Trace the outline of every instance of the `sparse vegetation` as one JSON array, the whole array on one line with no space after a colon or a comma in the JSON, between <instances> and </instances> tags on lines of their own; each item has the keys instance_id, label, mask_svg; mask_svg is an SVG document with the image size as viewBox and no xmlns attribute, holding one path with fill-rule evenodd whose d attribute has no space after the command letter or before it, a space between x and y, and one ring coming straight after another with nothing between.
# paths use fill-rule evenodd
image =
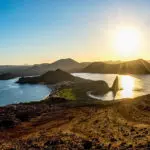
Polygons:
<instances>
[{"instance_id":1,"label":"sparse vegetation","mask_svg":"<svg viewBox=\"0 0 150 150\"><path fill-rule=\"evenodd\" d=\"M76 100L76 97L74 93L73 92L72 88L65 88L67 89L63 89L58 92L57 95L63 98L70 100Z\"/></svg>"},{"instance_id":2,"label":"sparse vegetation","mask_svg":"<svg viewBox=\"0 0 150 150\"><path fill-rule=\"evenodd\" d=\"M150 95L137 98L133 100L131 99L126 99L122 101L107 105L104 105L100 103L94 103L90 105L70 105L70 101L65 101L60 105L61 99L55 98L49 99L49 103L46 101L28 105L20 104L7 108L5 107L0 110L4 112L0 115L2 121L2 115L3 113L4 121L1 126L6 124L8 129L0 130L0 149L10 149L10 148L19 150L26 149L66 149L82 149L80 150L89 149L93 150L98 149L109 149L114 150L118 148L123 150L130 149L149 149L150 145L150 118L149 109L145 109L145 105L150 106ZM72 89L63 89L62 95L67 93L67 96L72 97ZM55 101L56 99L56 103L50 103ZM73 101L78 104L78 101ZM5 122L6 117L8 122ZM29 121L26 117L30 118ZM19 122L16 121L19 119Z\"/></svg>"}]
</instances>

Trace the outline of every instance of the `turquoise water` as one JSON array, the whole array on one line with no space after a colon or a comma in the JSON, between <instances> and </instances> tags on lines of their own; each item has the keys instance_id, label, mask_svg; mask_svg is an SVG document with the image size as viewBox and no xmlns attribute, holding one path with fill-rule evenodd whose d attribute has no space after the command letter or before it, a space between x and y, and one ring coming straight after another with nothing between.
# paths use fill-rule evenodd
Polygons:
<instances>
[{"instance_id":1,"label":"turquoise water","mask_svg":"<svg viewBox=\"0 0 150 150\"><path fill-rule=\"evenodd\" d=\"M25 102L41 100L47 96L48 96L51 91L47 86L43 85L32 85L28 84L22 85L15 83L18 80L16 79L12 79L10 80L0 80L0 106L4 106L5 105L14 103Z\"/></svg>"},{"instance_id":2,"label":"turquoise water","mask_svg":"<svg viewBox=\"0 0 150 150\"><path fill-rule=\"evenodd\" d=\"M115 97L114 95L111 91L104 95L92 95L90 91L87 94L91 97L95 99L104 100L122 99L125 98L133 98L144 95L150 94L150 75L125 75L107 74L89 73L75 73L72 75L87 79L95 80L103 80L107 82L110 88L112 85L117 75L119 78L119 84L120 90L116 93Z\"/></svg>"}]
</instances>

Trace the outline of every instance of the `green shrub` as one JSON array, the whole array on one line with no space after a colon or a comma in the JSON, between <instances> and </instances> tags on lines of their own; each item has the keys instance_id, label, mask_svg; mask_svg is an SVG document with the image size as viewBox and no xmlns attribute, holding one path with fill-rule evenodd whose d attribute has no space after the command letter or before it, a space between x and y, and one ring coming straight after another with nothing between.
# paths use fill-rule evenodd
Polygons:
<instances>
[{"instance_id":1,"label":"green shrub","mask_svg":"<svg viewBox=\"0 0 150 150\"><path fill-rule=\"evenodd\" d=\"M76 98L75 94L74 94L72 89L70 88L66 88L68 89L63 89L59 91L57 95L63 98L70 100L76 100Z\"/></svg>"}]
</instances>

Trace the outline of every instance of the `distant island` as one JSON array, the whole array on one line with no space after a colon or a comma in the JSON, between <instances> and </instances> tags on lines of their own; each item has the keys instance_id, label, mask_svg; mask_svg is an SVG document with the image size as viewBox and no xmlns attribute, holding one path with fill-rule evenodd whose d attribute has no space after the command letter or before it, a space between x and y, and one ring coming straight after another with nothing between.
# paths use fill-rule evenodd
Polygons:
<instances>
[{"instance_id":1,"label":"distant island","mask_svg":"<svg viewBox=\"0 0 150 150\"><path fill-rule=\"evenodd\" d=\"M126 62L114 64L110 64L102 62L95 62L86 67L81 71L83 72L92 73L96 73L113 74L150 74L150 63L142 59L137 60L129 61Z\"/></svg>"},{"instance_id":2,"label":"distant island","mask_svg":"<svg viewBox=\"0 0 150 150\"><path fill-rule=\"evenodd\" d=\"M73 82L77 80L82 80L80 81L84 80L83 81L85 80L77 77L72 76L71 74L66 72L59 69L58 69L54 71L49 71L39 76L28 77L24 77L18 78L20 79L16 82L22 84L28 83L31 84L43 83L46 84L54 84L65 81L71 81Z\"/></svg>"},{"instance_id":3,"label":"distant island","mask_svg":"<svg viewBox=\"0 0 150 150\"><path fill-rule=\"evenodd\" d=\"M80 93L84 93L82 95L85 95L86 98L88 98L87 93L88 91L92 91L92 93L95 93L104 94L111 90L114 91L115 91L119 90L114 87L117 86L118 86L118 82L115 81L113 86L111 87L109 87L107 83L104 81L100 81L102 80L97 81L87 80L82 78L76 77L72 75L71 74L66 72L59 69L55 70L57 71L49 71L42 75L33 77L22 77L18 79L17 83L22 84L43 84L48 85L55 86L55 88L60 90L61 87L68 87L76 91L77 88L79 92L80 90ZM78 98L79 100L81 96L81 95ZM76 92L75 93L76 95Z\"/></svg>"},{"instance_id":4,"label":"distant island","mask_svg":"<svg viewBox=\"0 0 150 150\"><path fill-rule=\"evenodd\" d=\"M115 61L95 62L84 62L80 63L72 59L68 58L66 59L61 59L57 61L50 64L49 63L45 64L41 64L22 66L0 66L0 80L5 79L5 75L11 74L12 78L15 77L30 76L34 76L41 75L49 71L53 71L59 69L63 70L70 73L75 72L95 73L114 74L150 74L150 64L149 62L142 59L141 59L130 61L123 62L119 61Z\"/></svg>"},{"instance_id":5,"label":"distant island","mask_svg":"<svg viewBox=\"0 0 150 150\"><path fill-rule=\"evenodd\" d=\"M46 63L30 65L16 66L18 65L14 66L9 65L5 66L0 66L0 74L7 73L8 73L8 72L13 74L17 76L28 76L41 75L47 72L48 71L53 71L59 69L63 70L67 72L76 72L81 70L90 64L90 62L86 62L80 63L72 59L68 58L66 59L61 59L56 61L52 63Z\"/></svg>"}]
</instances>

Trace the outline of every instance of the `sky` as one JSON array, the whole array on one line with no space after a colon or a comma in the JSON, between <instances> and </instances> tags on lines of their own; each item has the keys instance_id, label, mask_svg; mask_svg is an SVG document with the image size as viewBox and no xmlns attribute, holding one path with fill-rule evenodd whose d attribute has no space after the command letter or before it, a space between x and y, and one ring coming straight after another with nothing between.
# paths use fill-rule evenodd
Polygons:
<instances>
[{"instance_id":1,"label":"sky","mask_svg":"<svg viewBox=\"0 0 150 150\"><path fill-rule=\"evenodd\" d=\"M29 64L45 63L54 61L63 58L72 58L80 62L83 61L93 61L116 60L126 60L142 58L149 60L150 44L149 40L150 38L150 0L76 0L0 0L0 65ZM134 54L125 57L118 52L113 45L118 31L118 29L126 27L127 26L131 26L137 30L140 35L140 45L137 51L134 51Z\"/></svg>"}]
</instances>

